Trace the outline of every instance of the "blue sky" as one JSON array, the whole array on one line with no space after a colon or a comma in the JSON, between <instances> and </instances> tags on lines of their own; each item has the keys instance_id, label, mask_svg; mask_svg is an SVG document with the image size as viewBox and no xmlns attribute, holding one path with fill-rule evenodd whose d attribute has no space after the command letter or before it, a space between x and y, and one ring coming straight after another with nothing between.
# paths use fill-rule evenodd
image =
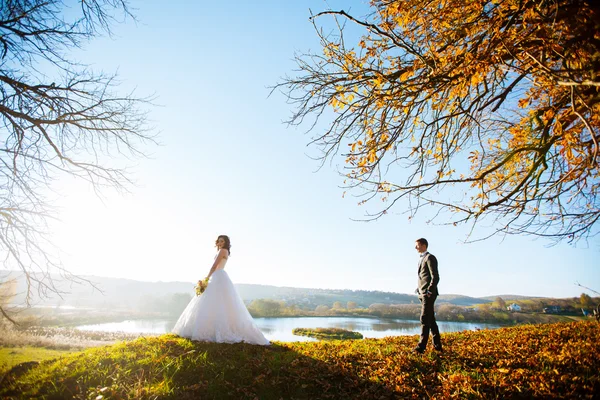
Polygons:
<instances>
[{"instance_id":1,"label":"blue sky","mask_svg":"<svg viewBox=\"0 0 600 400\"><path fill-rule=\"evenodd\" d=\"M509 294L556 297L579 296L584 290L574 282L600 290L600 269L596 260L600 249L598 239L572 247L564 244L548 248L549 242L526 237L493 238L484 242L465 244L466 228L429 226L427 211L410 222L399 207L385 218L371 223L353 222L371 208L357 205L358 199L348 196L342 198L341 179L334 168L344 160L339 158L317 171L318 163L309 158L318 152L307 145L310 139L303 128L291 128L284 124L294 110L279 92L269 96L270 88L286 74L294 74L294 52L321 51L309 17L309 8L315 13L329 8L350 10L346 2L328 1L195 2L173 1L168 4L157 0L132 2L138 21L114 26L114 36L95 39L74 55L98 71L118 71L123 92L134 88L139 96L155 95L157 106L149 109L162 146L147 148L151 158L129 162L136 184L127 195L105 190L101 201L86 184L65 178L58 182L55 202L61 209L61 222L53 225L55 243L62 249L65 266L76 273L154 281L193 281L206 275L213 261L215 236L222 233L230 235L233 246L228 271L234 282L286 286L375 290L412 293L416 285L415 238L426 237L440 264L440 292L478 296ZM355 13L364 14L365 4L352 2Z\"/></svg>"}]
</instances>

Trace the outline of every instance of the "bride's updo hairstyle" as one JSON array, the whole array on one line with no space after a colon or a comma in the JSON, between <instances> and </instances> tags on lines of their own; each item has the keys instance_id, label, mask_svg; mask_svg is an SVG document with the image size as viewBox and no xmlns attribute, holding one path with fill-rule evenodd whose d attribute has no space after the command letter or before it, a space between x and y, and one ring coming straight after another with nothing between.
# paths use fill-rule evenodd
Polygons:
<instances>
[{"instance_id":1,"label":"bride's updo hairstyle","mask_svg":"<svg viewBox=\"0 0 600 400\"><path fill-rule=\"evenodd\" d=\"M225 246L224 244L223 248L228 250L229 256L231 253L231 249L230 251L231 245L230 238L226 235L219 235L216 241L215 240L215 245L217 245L218 240L222 238L225 242Z\"/></svg>"}]
</instances>

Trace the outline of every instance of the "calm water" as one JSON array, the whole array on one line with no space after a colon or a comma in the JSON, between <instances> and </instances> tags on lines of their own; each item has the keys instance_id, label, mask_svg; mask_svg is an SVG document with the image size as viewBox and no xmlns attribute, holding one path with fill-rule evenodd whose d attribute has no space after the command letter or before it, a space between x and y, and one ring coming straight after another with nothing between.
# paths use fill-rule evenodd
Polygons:
<instances>
[{"instance_id":1,"label":"calm water","mask_svg":"<svg viewBox=\"0 0 600 400\"><path fill-rule=\"evenodd\" d=\"M359 332L366 338L380 338L388 336L413 335L420 333L420 322L395 319L385 319L342 317L298 317L296 318L255 318L256 323L267 339L281 341L313 341L314 339L306 337L293 335L291 331L295 328L340 328ZM107 332L117 332L159 334L170 332L176 321L172 320L127 320L122 322L80 326L76 329ZM442 333L481 329L495 329L501 325L463 322L444 322L438 321L438 325Z\"/></svg>"}]
</instances>

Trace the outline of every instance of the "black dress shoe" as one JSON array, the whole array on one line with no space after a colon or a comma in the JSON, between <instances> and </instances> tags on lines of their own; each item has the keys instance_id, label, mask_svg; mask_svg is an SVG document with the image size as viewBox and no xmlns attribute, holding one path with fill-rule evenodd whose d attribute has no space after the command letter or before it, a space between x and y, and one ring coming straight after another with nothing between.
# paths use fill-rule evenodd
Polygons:
<instances>
[{"instance_id":1,"label":"black dress shoe","mask_svg":"<svg viewBox=\"0 0 600 400\"><path fill-rule=\"evenodd\" d=\"M443 348L440 346L438 347L434 347L434 350L440 353L443 352Z\"/></svg>"},{"instance_id":2,"label":"black dress shoe","mask_svg":"<svg viewBox=\"0 0 600 400\"><path fill-rule=\"evenodd\" d=\"M413 349L413 352L419 354L423 354L425 350L425 349L422 348L418 346Z\"/></svg>"}]
</instances>

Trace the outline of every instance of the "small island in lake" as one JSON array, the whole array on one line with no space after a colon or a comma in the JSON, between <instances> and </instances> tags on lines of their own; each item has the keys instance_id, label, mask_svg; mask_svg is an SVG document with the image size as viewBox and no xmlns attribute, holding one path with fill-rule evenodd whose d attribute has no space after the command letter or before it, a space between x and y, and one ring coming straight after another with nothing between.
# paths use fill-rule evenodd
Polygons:
<instances>
[{"instance_id":1,"label":"small island in lake","mask_svg":"<svg viewBox=\"0 0 600 400\"><path fill-rule=\"evenodd\" d=\"M363 335L360 333L338 328L295 328L292 332L294 335L307 336L319 339L326 339L333 340L342 339L340 340L349 339L362 339Z\"/></svg>"}]
</instances>

